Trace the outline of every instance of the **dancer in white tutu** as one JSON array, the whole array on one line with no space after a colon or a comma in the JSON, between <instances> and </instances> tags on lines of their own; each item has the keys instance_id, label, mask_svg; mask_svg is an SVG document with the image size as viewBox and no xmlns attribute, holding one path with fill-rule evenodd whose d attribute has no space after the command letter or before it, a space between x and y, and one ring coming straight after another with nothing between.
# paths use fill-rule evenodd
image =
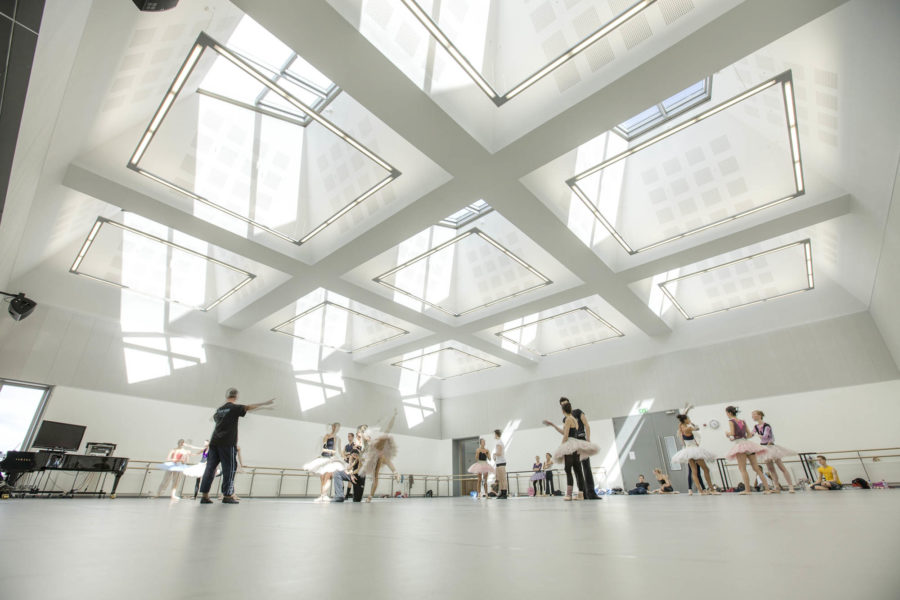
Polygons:
<instances>
[{"instance_id":1,"label":"dancer in white tutu","mask_svg":"<svg viewBox=\"0 0 900 600\"><path fill-rule=\"evenodd\" d=\"M395 479L399 482L399 475L392 461L398 452L395 440L390 434L397 415L396 409L382 433L378 434L371 438L364 460L363 469L366 475L373 476L369 494L365 502L370 502L377 489L378 483L378 477L382 466L387 465Z\"/></svg>"},{"instance_id":2,"label":"dancer in white tutu","mask_svg":"<svg viewBox=\"0 0 900 600\"><path fill-rule=\"evenodd\" d=\"M692 407L688 405L682 414L676 415L679 422L678 432L683 441L684 447L673 455L671 461L676 463L689 465L694 484L698 491L702 495L710 494L719 495L718 491L713 487L709 469L706 460L713 461L717 458L713 453L699 446L698 436L695 432L700 429L692 423L689 417L689 413ZM704 490L700 484L698 469L702 469L705 480L709 485L709 490ZM693 495L693 490L689 490L689 495Z\"/></svg>"},{"instance_id":3,"label":"dancer in white tutu","mask_svg":"<svg viewBox=\"0 0 900 600\"><path fill-rule=\"evenodd\" d=\"M563 436L561 445L554 451L553 456L554 461L564 463L567 485L567 491L564 501L573 501L573 472L580 491L584 493L585 483L581 464L581 460L599 453L599 446L578 438L578 424L572 413L571 403L565 402L560 405L565 416L562 429L546 419L543 424L554 427Z\"/></svg>"},{"instance_id":4,"label":"dancer in white tutu","mask_svg":"<svg viewBox=\"0 0 900 600\"><path fill-rule=\"evenodd\" d=\"M157 490L156 497L162 496L165 489L165 495L171 495L171 499L178 499L177 490L180 482L183 478L183 473L188 467L187 462L192 453L191 450L203 450L200 448L192 446L186 444L184 439L179 439L176 447L170 450L164 463L157 467L166 472Z\"/></svg>"},{"instance_id":5,"label":"dancer in white tutu","mask_svg":"<svg viewBox=\"0 0 900 600\"><path fill-rule=\"evenodd\" d=\"M729 459L736 459L741 473L744 489L740 494L746 495L750 493L749 475L747 471L748 460L754 471L762 481L766 494L772 494L771 490L758 463L758 458L764 459L766 448L747 439L753 434L748 430L746 422L741 419L737 418L738 410L735 406L728 406L725 410L729 420L727 436L734 444L725 456Z\"/></svg>"},{"instance_id":6,"label":"dancer in white tutu","mask_svg":"<svg viewBox=\"0 0 900 600\"><path fill-rule=\"evenodd\" d=\"M756 423L752 431L760 437L760 444L765 447L766 451L762 459L766 464L768 472L774 484L774 489L776 493L780 492L781 486L775 469L776 465L784 476L789 489L789 493L795 493L793 481L790 473L781 460L788 456L796 455L797 452L775 444L773 431L770 424L764 422L764 413L758 409L750 414Z\"/></svg>"},{"instance_id":7,"label":"dancer in white tutu","mask_svg":"<svg viewBox=\"0 0 900 600\"><path fill-rule=\"evenodd\" d=\"M335 449L337 442L337 433L340 428L340 423L333 423L330 427L330 432L323 437L323 442L321 456L305 464L302 469L319 475L321 484L320 495L315 502L327 502L333 473L337 471L344 471L346 468L346 464L340 457Z\"/></svg>"},{"instance_id":8,"label":"dancer in white tutu","mask_svg":"<svg viewBox=\"0 0 900 600\"><path fill-rule=\"evenodd\" d=\"M488 476L495 472L494 468L488 461L490 453L486 448L484 439L479 439L479 447L475 453L476 462L468 468L468 472L474 474L478 474L478 493L480 498L485 498L488 491Z\"/></svg>"}]
</instances>

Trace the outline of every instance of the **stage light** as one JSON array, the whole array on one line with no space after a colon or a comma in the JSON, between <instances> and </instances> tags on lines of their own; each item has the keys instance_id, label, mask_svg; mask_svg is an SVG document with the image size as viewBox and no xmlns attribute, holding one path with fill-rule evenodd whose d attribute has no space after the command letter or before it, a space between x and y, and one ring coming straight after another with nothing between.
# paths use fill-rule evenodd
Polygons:
<instances>
[{"instance_id":1,"label":"stage light","mask_svg":"<svg viewBox=\"0 0 900 600\"><path fill-rule=\"evenodd\" d=\"M0 294L10 297L8 311L10 316L17 321L21 321L30 315L34 310L37 304L34 300L27 298L24 293L13 294L0 291Z\"/></svg>"}]
</instances>

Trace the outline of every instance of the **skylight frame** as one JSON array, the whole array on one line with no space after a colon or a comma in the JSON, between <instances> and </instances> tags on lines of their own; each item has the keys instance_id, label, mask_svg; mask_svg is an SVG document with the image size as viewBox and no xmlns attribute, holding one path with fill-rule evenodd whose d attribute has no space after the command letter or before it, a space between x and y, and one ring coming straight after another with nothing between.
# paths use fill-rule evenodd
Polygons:
<instances>
[{"instance_id":1,"label":"skylight frame","mask_svg":"<svg viewBox=\"0 0 900 600\"><path fill-rule=\"evenodd\" d=\"M502 365L476 355L462 350L453 346L448 346L413 357L401 360L391 364L391 365L421 374L430 377L443 380L479 372L499 367ZM476 359L488 364L488 366L459 374L442 377L436 374L430 374L404 365L401 363L421 360L428 356L434 355L445 351L454 351Z\"/></svg>"},{"instance_id":2,"label":"skylight frame","mask_svg":"<svg viewBox=\"0 0 900 600\"><path fill-rule=\"evenodd\" d=\"M658 0L639 0L604 24L593 32L502 94L494 89L480 72L476 69L456 46L415 0L401 0L402 4L408 9L416 20L425 27L429 34L451 57L498 108L589 48L594 44L615 31L622 25L654 4Z\"/></svg>"},{"instance_id":3,"label":"skylight frame","mask_svg":"<svg viewBox=\"0 0 900 600\"><path fill-rule=\"evenodd\" d=\"M70 273L133 292L148 297L162 300L204 312L208 312L256 278L256 275L238 267L234 266L181 245L107 218L100 216L96 220L78 253L72 265L69 269ZM191 305L168 297L152 294L134 289L126 285L89 274L78 270L103 225L107 224L165 245L204 259L219 266L229 269L245 276L243 280L208 305L204 306Z\"/></svg>"},{"instance_id":4,"label":"skylight frame","mask_svg":"<svg viewBox=\"0 0 900 600\"><path fill-rule=\"evenodd\" d=\"M351 354L397 338L410 333L409 331L377 318L370 316L329 300L325 300L320 303L305 311L272 328L271 331L282 334L311 343ZM327 310L327 306L332 306L353 314L378 323L398 331L399 333L369 344L347 350L341 347L335 346L300 336L281 328L292 324L303 317L315 311L323 308Z\"/></svg>"},{"instance_id":5,"label":"skylight frame","mask_svg":"<svg viewBox=\"0 0 900 600\"><path fill-rule=\"evenodd\" d=\"M466 211L466 214L455 220L452 215L439 221L437 225L448 228L458 230L481 217L493 212L494 208L487 203L480 199L472 204L468 205L456 213Z\"/></svg>"},{"instance_id":6,"label":"skylight frame","mask_svg":"<svg viewBox=\"0 0 900 600\"><path fill-rule=\"evenodd\" d=\"M730 222L775 206L804 195L805 189L796 115L796 105L793 93L792 70L787 70L673 127L626 150L568 179L566 183L575 195L629 255L647 251L663 245ZM636 249L631 247L623 237L590 200L583 190L578 186L578 182L650 146L776 85L781 85L794 178L795 192L760 205L728 216L713 222L680 233Z\"/></svg>"},{"instance_id":7,"label":"skylight frame","mask_svg":"<svg viewBox=\"0 0 900 600\"><path fill-rule=\"evenodd\" d=\"M298 246L306 243L351 210L399 177L400 171L336 125L299 100L277 83L269 79L260 67L217 41L205 32L201 32L141 137L126 166L130 169L194 200L213 208L245 223ZM224 58L294 106L308 117L342 139L388 173L385 177L363 192L331 216L298 239L294 238L229 209L143 168L139 164L149 145L206 49ZM301 119L292 120L285 115L245 103L218 94L198 91L198 92L263 114L290 121L305 127Z\"/></svg>"},{"instance_id":8,"label":"skylight frame","mask_svg":"<svg viewBox=\"0 0 900 600\"><path fill-rule=\"evenodd\" d=\"M658 284L661 290L684 318L688 320L734 310L740 308L796 294L813 290L815 286L812 258L811 241L808 237L807 239L787 244L761 252L677 277L671 279ZM671 283L727 267L737 263L744 262L766 255L781 251L796 246L804 246L804 253L807 275L807 287L744 303L704 313L693 315L688 314L675 297L675 293L670 291L666 286Z\"/></svg>"},{"instance_id":9,"label":"skylight frame","mask_svg":"<svg viewBox=\"0 0 900 600\"><path fill-rule=\"evenodd\" d=\"M569 350L602 342L617 338L624 337L624 333L601 317L594 311L586 306L582 306L554 315L549 316L495 333L499 338L515 344L519 347L524 348L530 352L538 356L545 357ZM614 332L612 336L589 342L578 344L550 352L545 353L526 344L521 343L505 335L510 332L534 326L540 323L562 317L578 311L584 311L610 330Z\"/></svg>"},{"instance_id":10,"label":"skylight frame","mask_svg":"<svg viewBox=\"0 0 900 600\"><path fill-rule=\"evenodd\" d=\"M698 93L682 100L671 109L665 108L665 102L669 100L672 96L654 105L659 113L657 117L651 118L634 128L628 130L622 127L628 120L615 126L613 131L627 141L631 141L664 124L692 109L711 100L712 96L712 75L702 80L704 88Z\"/></svg>"},{"instance_id":11,"label":"skylight frame","mask_svg":"<svg viewBox=\"0 0 900 600\"><path fill-rule=\"evenodd\" d=\"M273 83L278 83L282 78L295 85L305 89L319 98L310 108L317 113L321 114L324 110L342 91L338 85L332 82L328 89L324 89L312 82L296 74L290 72L291 68L297 60L301 58L296 52L292 52L278 72L271 71L274 77ZM297 116L287 112L276 106L263 102L263 98L273 92L269 89L265 89L258 96L254 105L259 108L297 118ZM243 55L234 52L248 62L256 66L262 71L269 71L264 66ZM307 115L296 121L302 127L308 126L313 120Z\"/></svg>"},{"instance_id":12,"label":"skylight frame","mask_svg":"<svg viewBox=\"0 0 900 600\"><path fill-rule=\"evenodd\" d=\"M476 227L456 236L374 278L373 281L401 294L413 299L452 317L460 317L470 313L542 288L553 283L550 279ZM384 279L452 245L461 241L471 235L477 235L492 245L540 279L541 283L520 291L468 309L459 313L455 313L429 301L419 297L388 282Z\"/></svg>"}]
</instances>

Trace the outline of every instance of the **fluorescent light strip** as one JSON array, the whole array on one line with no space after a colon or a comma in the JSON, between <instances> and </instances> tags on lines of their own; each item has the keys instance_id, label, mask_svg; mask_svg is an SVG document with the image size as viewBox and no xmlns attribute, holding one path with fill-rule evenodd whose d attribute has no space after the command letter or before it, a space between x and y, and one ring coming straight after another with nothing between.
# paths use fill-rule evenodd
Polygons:
<instances>
[{"instance_id":1,"label":"fluorescent light strip","mask_svg":"<svg viewBox=\"0 0 900 600\"><path fill-rule=\"evenodd\" d=\"M326 227L330 225L353 208L371 196L390 183L399 176L399 172L395 171L379 182L362 195L341 209L299 240L299 243L304 243L319 233Z\"/></svg>"},{"instance_id":2,"label":"fluorescent light strip","mask_svg":"<svg viewBox=\"0 0 900 600\"><path fill-rule=\"evenodd\" d=\"M301 318L323 307L333 306L345 310L345 311L376 322L386 326L399 332L391 336L360 347L354 348L346 351L350 353L365 349L410 333L411 332L371 316L367 315L333 302L327 300L311 308L272 328L271 331L281 333L298 339L302 339L318 345L336 349L342 351L342 348L333 346L296 335L281 328L292 324Z\"/></svg>"},{"instance_id":3,"label":"fluorescent light strip","mask_svg":"<svg viewBox=\"0 0 900 600\"><path fill-rule=\"evenodd\" d=\"M537 355L541 356L545 356L588 345L590 345L618 337L624 337L624 334L601 317L587 306L583 306L554 315L546 317L505 330L495 333L495 335L513 343L520 347L524 348ZM505 335L510 332L534 326L542 322L559 318L579 311L583 311L589 314L603 325L613 332L612 336L564 348L550 352L544 353L527 345L521 343Z\"/></svg>"},{"instance_id":4,"label":"fluorescent light strip","mask_svg":"<svg viewBox=\"0 0 900 600\"><path fill-rule=\"evenodd\" d=\"M438 245L424 253L382 274L375 278L376 280L385 278L411 265L432 255L448 246L460 241L476 232L474 229L466 232Z\"/></svg>"},{"instance_id":5,"label":"fluorescent light strip","mask_svg":"<svg viewBox=\"0 0 900 600\"><path fill-rule=\"evenodd\" d=\"M301 119L281 109L265 104L256 105L243 102L198 87L197 94L205 96L249 110L302 127L306 127L310 121Z\"/></svg>"},{"instance_id":6,"label":"fluorescent light strip","mask_svg":"<svg viewBox=\"0 0 900 600\"><path fill-rule=\"evenodd\" d=\"M74 274L82 276L123 289L128 289L145 296L179 304L206 312L210 310L235 293L254 279L256 275L234 266L186 247L174 243L131 227L103 217L98 217L69 271ZM186 304L164 296L162 297L133 289L126 285L81 272L77 271L104 223L145 238L188 253L235 272L246 277L230 290L207 307Z\"/></svg>"},{"instance_id":7,"label":"fluorescent light strip","mask_svg":"<svg viewBox=\"0 0 900 600\"><path fill-rule=\"evenodd\" d=\"M720 220L681 233L637 249L633 249L607 220L579 186L577 182L663 139L727 108L780 82L782 85L786 106L787 121L793 120L795 112L791 87L791 71L786 71L681 124L567 180L569 187L617 242L630 254L637 254L752 214L777 205L805 194L796 125L789 127L789 133L796 188L796 193L788 195L756 207L735 214Z\"/></svg>"},{"instance_id":8,"label":"fluorescent light strip","mask_svg":"<svg viewBox=\"0 0 900 600\"><path fill-rule=\"evenodd\" d=\"M446 379L476 372L502 366L491 361L464 351L454 347L447 347L420 355L420 356L402 360L395 363L391 363L391 366L395 366L432 377L440 379ZM414 361L420 361L424 358L445 351L454 351L479 360L490 365L485 367L446 377L441 377L436 374L432 375L403 365L402 363Z\"/></svg>"},{"instance_id":9,"label":"fluorescent light strip","mask_svg":"<svg viewBox=\"0 0 900 600\"><path fill-rule=\"evenodd\" d=\"M811 239L801 241L788 244L765 251L717 265L698 271L677 277L658 284L662 291L677 309L687 320L719 313L779 298L814 289L812 264ZM685 279L730 266L737 263L749 261L767 255L800 245L804 246L804 259L806 264L808 287L732 306L696 315L689 315L666 286L670 283Z\"/></svg>"}]
</instances>

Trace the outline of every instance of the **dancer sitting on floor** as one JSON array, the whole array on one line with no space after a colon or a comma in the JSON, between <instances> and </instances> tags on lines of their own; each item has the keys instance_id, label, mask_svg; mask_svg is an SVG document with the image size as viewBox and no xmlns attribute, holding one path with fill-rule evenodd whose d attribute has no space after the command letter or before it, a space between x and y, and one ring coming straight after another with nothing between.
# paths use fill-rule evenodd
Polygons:
<instances>
[{"instance_id":1,"label":"dancer sitting on floor","mask_svg":"<svg viewBox=\"0 0 900 600\"><path fill-rule=\"evenodd\" d=\"M494 472L494 467L488 461L490 452L485 448L485 439L479 439L479 446L475 452L475 457L476 461L468 468L468 472L474 474L478 474L478 494L480 498L486 498L488 491L488 476Z\"/></svg>"},{"instance_id":2,"label":"dancer sitting on floor","mask_svg":"<svg viewBox=\"0 0 900 600\"><path fill-rule=\"evenodd\" d=\"M698 435L694 433L700 429L692 423L689 417L689 413L692 407L687 404L683 413L676 416L679 422L678 432L684 443L684 447L670 458L673 463L685 464L689 465L690 475L700 495L711 494L719 495L718 491L711 487L708 491L703 489L699 477L699 472L701 468L706 481L711 483L710 472L706 461L715 461L716 457L713 453L699 446ZM689 494L693 495L693 490L689 489Z\"/></svg>"},{"instance_id":3,"label":"dancer sitting on floor","mask_svg":"<svg viewBox=\"0 0 900 600\"><path fill-rule=\"evenodd\" d=\"M330 425L330 432L323 437L322 449L319 457L305 464L302 469L319 475L320 479L320 495L314 502L326 502L329 500L328 495L334 473L338 471L344 471L346 468L346 464L337 454L335 447L337 444L337 433L340 428L340 424L335 422Z\"/></svg>"},{"instance_id":4,"label":"dancer sitting on floor","mask_svg":"<svg viewBox=\"0 0 900 600\"><path fill-rule=\"evenodd\" d=\"M729 440L736 442L725 456L729 459L736 459L741 473L744 489L740 494L745 495L750 494L750 488L749 475L747 471L747 462L763 482L764 494L772 494L771 490L758 463L758 458L763 458L766 451L764 447L746 439L752 436L744 420L737 418L738 410L735 406L728 406L725 410L729 420L729 426L726 434Z\"/></svg>"},{"instance_id":5,"label":"dancer sitting on floor","mask_svg":"<svg viewBox=\"0 0 900 600\"><path fill-rule=\"evenodd\" d=\"M534 492L534 498L543 495L543 488L544 474L542 470L542 463L539 456L536 456L533 466L533 475L531 476L531 480Z\"/></svg>"},{"instance_id":6,"label":"dancer sitting on floor","mask_svg":"<svg viewBox=\"0 0 900 600\"><path fill-rule=\"evenodd\" d=\"M599 447L584 440L578 439L578 424L572 413L571 403L565 402L560 404L561 409L564 414L563 429L548 420L543 421L544 424L553 427L562 434L562 444L553 452L553 459L558 462L563 462L565 466L567 490L564 500L569 501L573 500L573 472L579 488L583 494L585 485L581 460L599 453ZM583 499L583 496L577 498Z\"/></svg>"},{"instance_id":7,"label":"dancer sitting on floor","mask_svg":"<svg viewBox=\"0 0 900 600\"><path fill-rule=\"evenodd\" d=\"M789 493L795 493L792 476L781 460L786 457L797 454L797 452L775 444L772 426L764 421L764 413L758 409L750 413L756 423L753 429L754 433L760 437L760 444L764 446L766 451L762 458L766 465L775 491L780 493L781 487L775 467L777 466L784 476L789 489Z\"/></svg>"},{"instance_id":8,"label":"dancer sitting on floor","mask_svg":"<svg viewBox=\"0 0 900 600\"><path fill-rule=\"evenodd\" d=\"M628 491L628 495L645 495L649 493L649 489L650 483L646 481L644 475L640 473L638 480L633 489Z\"/></svg>"},{"instance_id":9,"label":"dancer sitting on floor","mask_svg":"<svg viewBox=\"0 0 900 600\"><path fill-rule=\"evenodd\" d=\"M816 491L834 491L842 489L842 484L835 468L827 464L826 458L822 454L816 457L820 466L816 469L819 475L817 481L810 485L810 489Z\"/></svg>"},{"instance_id":10,"label":"dancer sitting on floor","mask_svg":"<svg viewBox=\"0 0 900 600\"><path fill-rule=\"evenodd\" d=\"M661 487L652 491L653 494L676 494L680 492L675 491L669 479L668 475L664 473L658 468L654 468L653 471L656 478Z\"/></svg>"},{"instance_id":11,"label":"dancer sitting on floor","mask_svg":"<svg viewBox=\"0 0 900 600\"><path fill-rule=\"evenodd\" d=\"M383 432L372 438L364 462L363 469L367 476L372 476L372 483L366 502L370 502L377 489L380 471L383 465L387 465L397 482L401 481L399 475L392 462L397 453L396 443L390 433L393 427L397 414L396 408L391 418Z\"/></svg>"}]
</instances>

